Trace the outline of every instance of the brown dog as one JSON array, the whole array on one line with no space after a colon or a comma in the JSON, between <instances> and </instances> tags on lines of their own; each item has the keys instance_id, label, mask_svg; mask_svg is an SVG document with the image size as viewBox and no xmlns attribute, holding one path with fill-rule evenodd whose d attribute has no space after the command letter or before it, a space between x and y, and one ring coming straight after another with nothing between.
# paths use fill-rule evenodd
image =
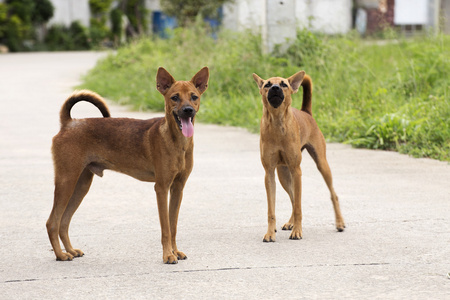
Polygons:
<instances>
[{"instance_id":1,"label":"brown dog","mask_svg":"<svg viewBox=\"0 0 450 300\"><path fill-rule=\"evenodd\" d=\"M264 238L263 242L274 242L276 234L275 199L275 169L277 169L278 176L282 186L289 195L293 210L289 221L283 225L282 230L291 230L290 239L302 239L301 184L301 173L300 165L302 158L302 150L306 149L314 160L330 191L336 219L336 227L338 231L343 231L345 226L340 210L338 199L332 184L332 175L326 157L326 142L312 115L311 105L312 93L312 80L303 70L287 78L275 77L264 80L254 73L253 77L261 91L263 106L263 114L260 125L260 141L261 159L265 172L265 183L268 205L268 230ZM291 106L292 100L291 95L297 92L301 84L303 88L303 100L301 112Z\"/></svg>"},{"instance_id":2,"label":"brown dog","mask_svg":"<svg viewBox=\"0 0 450 300\"><path fill-rule=\"evenodd\" d=\"M156 80L158 91L165 97L165 117L146 120L119 118L110 118L109 111L103 99L98 95L89 91L79 91L70 96L63 105L60 114L61 130L53 139L52 149L55 174L55 187L53 208L47 222L47 229L50 241L57 259L64 261L83 256L83 252L72 247L68 233L69 224L73 215L89 190L94 174L103 176L103 170L108 169L123 173L142 181L155 182L155 187L162 235L163 261L172 264L177 263L177 259L186 259L186 255L177 249L176 240L178 215L184 187L193 167L193 122L200 105L200 97L207 88L209 73L208 67L204 67L189 81L177 81L163 68L158 69ZM86 101L92 103L100 110L104 118L72 119L70 115L71 108L79 101ZM64 245L66 252L61 250L58 234ZM170 189L170 203L168 208L168 193Z\"/></svg>"}]
</instances>

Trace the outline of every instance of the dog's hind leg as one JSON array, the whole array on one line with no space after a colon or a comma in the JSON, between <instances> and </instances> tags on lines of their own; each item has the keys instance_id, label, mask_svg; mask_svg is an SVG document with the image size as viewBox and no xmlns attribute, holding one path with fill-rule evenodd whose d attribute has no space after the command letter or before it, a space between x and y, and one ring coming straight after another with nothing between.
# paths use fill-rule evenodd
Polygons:
<instances>
[{"instance_id":1,"label":"dog's hind leg","mask_svg":"<svg viewBox=\"0 0 450 300\"><path fill-rule=\"evenodd\" d=\"M326 157L326 143L322 135L320 140L319 138L319 144L315 147L311 144L305 147L315 162L326 183L331 195L331 198L335 214L336 225L336 229L341 232L345 229L345 225L340 209L339 201L337 196L334 190L331 171L328 163Z\"/></svg>"},{"instance_id":2,"label":"dog's hind leg","mask_svg":"<svg viewBox=\"0 0 450 300\"><path fill-rule=\"evenodd\" d=\"M77 183L80 172L73 172L69 175L59 171L55 167L55 181L54 202L52 210L46 224L48 235L55 254L57 259L62 261L71 260L73 259L73 254L62 252L58 236L59 235L61 220Z\"/></svg>"},{"instance_id":3,"label":"dog's hind leg","mask_svg":"<svg viewBox=\"0 0 450 300\"><path fill-rule=\"evenodd\" d=\"M69 230L69 225L72 217L78 208L87 193L88 192L92 182L94 174L87 168L85 168L79 178L74 191L70 199L68 204L62 217L59 231L59 235L62 241L67 252L76 257L80 257L84 255L84 254L81 250L73 248L70 241L68 232Z\"/></svg>"},{"instance_id":4,"label":"dog's hind leg","mask_svg":"<svg viewBox=\"0 0 450 300\"><path fill-rule=\"evenodd\" d=\"M287 166L278 166L277 169L278 178L279 178L281 184L284 189L288 194L292 205L292 213L290 218L289 221L282 226L282 230L290 230L293 228L294 218L294 195L292 181L292 176Z\"/></svg>"}]
</instances>

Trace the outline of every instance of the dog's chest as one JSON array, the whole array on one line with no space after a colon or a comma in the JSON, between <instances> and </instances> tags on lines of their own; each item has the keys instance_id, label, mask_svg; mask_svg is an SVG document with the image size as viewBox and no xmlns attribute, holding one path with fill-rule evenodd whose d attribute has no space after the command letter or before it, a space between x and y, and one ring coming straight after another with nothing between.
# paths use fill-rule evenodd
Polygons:
<instances>
[{"instance_id":1,"label":"dog's chest","mask_svg":"<svg viewBox=\"0 0 450 300\"><path fill-rule=\"evenodd\" d=\"M261 134L261 158L271 165L295 165L299 164L301 157L301 147L300 138L299 134L290 130L286 131L284 134L278 130L273 131L267 131Z\"/></svg>"}]
</instances>

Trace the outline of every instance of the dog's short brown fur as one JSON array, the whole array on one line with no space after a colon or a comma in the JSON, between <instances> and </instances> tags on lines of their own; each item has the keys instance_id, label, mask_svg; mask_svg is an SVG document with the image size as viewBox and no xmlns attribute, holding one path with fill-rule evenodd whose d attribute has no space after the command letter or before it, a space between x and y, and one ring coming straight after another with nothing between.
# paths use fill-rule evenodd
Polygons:
<instances>
[{"instance_id":1,"label":"dog's short brown fur","mask_svg":"<svg viewBox=\"0 0 450 300\"><path fill-rule=\"evenodd\" d=\"M165 117L146 120L141 120L122 118L110 118L110 113L103 99L98 95L89 91L77 91L69 97L62 107L60 114L61 130L53 139L52 149L55 174L55 187L53 208L47 222L47 229L50 241L57 259L64 261L83 256L83 252L72 247L68 234L69 224L74 213L89 190L94 174L102 176L105 169L121 172L142 181L155 182L155 187L162 235L163 259L165 263L177 263L177 259L185 259L186 255L178 249L176 244L177 222L184 187L193 167L193 121L200 104L200 96L207 88L209 73L208 67L204 67L189 81L176 81L164 68L159 68L157 74L157 88L165 99ZM72 119L70 113L72 106L80 101L87 101L98 107L104 118ZM66 252L62 251L58 237L59 236L64 245ZM170 190L170 202L168 206L168 194Z\"/></svg>"},{"instance_id":2,"label":"dog's short brown fur","mask_svg":"<svg viewBox=\"0 0 450 300\"><path fill-rule=\"evenodd\" d=\"M302 239L301 180L302 173L300 166L302 158L302 150L306 149L314 160L330 191L335 213L337 231L343 231L345 226L340 210L338 199L332 184L332 175L326 157L326 143L321 132L312 116L311 104L312 92L312 80L303 70L288 78L274 77L264 80L257 75L253 75L262 96L263 108L263 114L260 125L260 141L261 159L265 172L265 183L268 205L268 230L262 241L267 242L274 242L276 238L275 193L275 168L281 184L289 195L292 205L292 214L288 222L283 225L282 230L291 230L290 239ZM301 111L291 107L292 100L291 95L297 92L301 84L303 88L303 102Z\"/></svg>"}]
</instances>

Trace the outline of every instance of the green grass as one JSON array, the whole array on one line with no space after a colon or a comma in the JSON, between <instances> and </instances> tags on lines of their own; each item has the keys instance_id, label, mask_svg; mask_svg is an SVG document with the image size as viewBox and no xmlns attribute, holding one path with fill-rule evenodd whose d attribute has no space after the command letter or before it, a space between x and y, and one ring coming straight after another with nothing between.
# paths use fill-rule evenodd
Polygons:
<instances>
[{"instance_id":1,"label":"green grass","mask_svg":"<svg viewBox=\"0 0 450 300\"><path fill-rule=\"evenodd\" d=\"M302 69L312 77L314 85L313 102L313 114L328 141L346 142L356 147L393 150L419 157L429 157L450 162L450 37L443 35L413 39L396 39L382 45L366 41L352 35L341 37L331 37L300 31L293 45L284 54L262 55L260 38L247 32L243 33L222 32L216 40L209 37L205 29L197 27L192 29L177 29L168 40L154 38L142 39L120 49L100 62L84 79L83 88L91 89L122 104L131 104L136 109L164 110L163 98L156 90L155 76L158 67L163 66L178 80L189 80L203 65L210 68L209 88L202 97L202 104L198 117L200 121L244 127L253 132L258 132L262 106L259 93L251 73L256 73L263 78L275 76L287 77ZM294 95L294 106L301 107L301 93Z\"/></svg>"}]
</instances>

